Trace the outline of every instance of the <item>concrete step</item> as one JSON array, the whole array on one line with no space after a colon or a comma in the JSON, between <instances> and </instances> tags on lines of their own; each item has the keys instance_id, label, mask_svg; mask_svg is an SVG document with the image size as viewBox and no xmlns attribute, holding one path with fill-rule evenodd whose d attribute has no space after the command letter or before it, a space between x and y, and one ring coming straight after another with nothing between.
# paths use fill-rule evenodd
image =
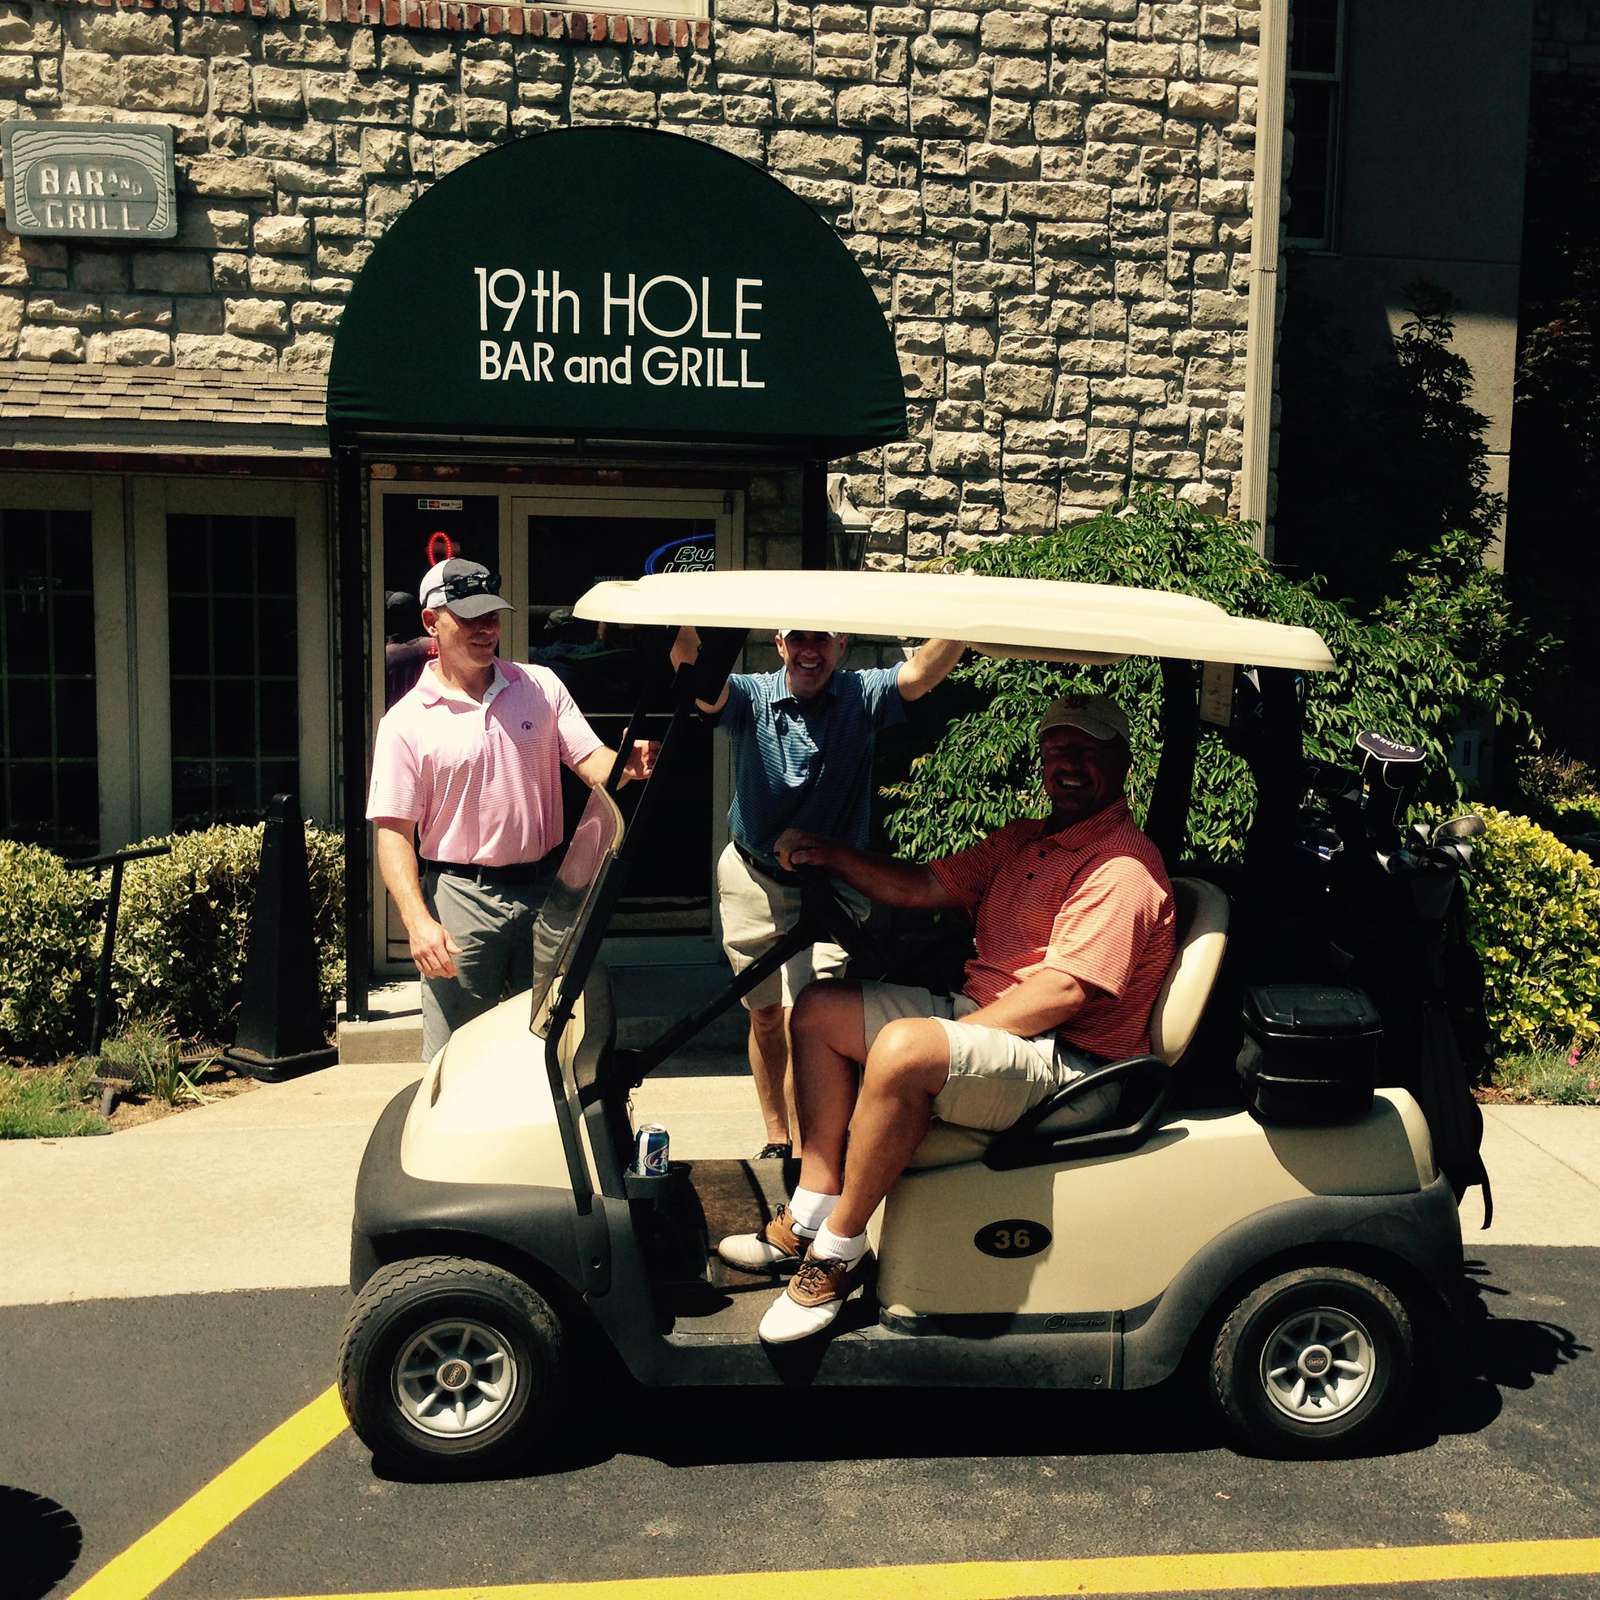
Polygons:
<instances>
[{"instance_id":1,"label":"concrete step","mask_svg":"<svg viewBox=\"0 0 1600 1600\"><path fill-rule=\"evenodd\" d=\"M706 1003L728 979L727 968L707 966L635 966L611 968L618 1045L633 1049L651 1042L685 1014ZM399 1062L422 1059L422 1032L419 979L375 986L369 994L369 1018L348 1023L341 1012L336 1027L340 1063ZM742 1007L735 1005L716 1019L682 1052L692 1064L679 1070L718 1071L721 1059L731 1056L743 1071L746 1023Z\"/></svg>"}]
</instances>

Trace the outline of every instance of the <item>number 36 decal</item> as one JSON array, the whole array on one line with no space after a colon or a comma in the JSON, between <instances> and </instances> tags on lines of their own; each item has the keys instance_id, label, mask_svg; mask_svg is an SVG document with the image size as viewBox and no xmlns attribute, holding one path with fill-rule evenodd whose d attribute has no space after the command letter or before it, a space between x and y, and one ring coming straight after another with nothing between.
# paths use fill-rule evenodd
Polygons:
<instances>
[{"instance_id":1,"label":"number 36 decal","mask_svg":"<svg viewBox=\"0 0 1600 1600\"><path fill-rule=\"evenodd\" d=\"M1019 1218L991 1222L978 1230L973 1241L975 1248L987 1255L1006 1259L1032 1256L1043 1251L1051 1244L1052 1236L1050 1230L1040 1222Z\"/></svg>"}]
</instances>

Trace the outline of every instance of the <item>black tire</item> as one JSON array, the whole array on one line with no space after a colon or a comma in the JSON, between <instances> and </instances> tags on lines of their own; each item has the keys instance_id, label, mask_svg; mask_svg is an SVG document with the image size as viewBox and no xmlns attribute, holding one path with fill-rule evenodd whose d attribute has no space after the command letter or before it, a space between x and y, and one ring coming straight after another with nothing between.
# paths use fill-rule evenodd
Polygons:
<instances>
[{"instance_id":1,"label":"black tire","mask_svg":"<svg viewBox=\"0 0 1600 1600\"><path fill-rule=\"evenodd\" d=\"M1224 1320L1214 1343L1210 1369L1211 1391L1236 1441L1249 1450L1272 1455L1316 1456L1343 1453L1376 1440L1396 1419L1409 1388L1413 1366L1412 1321L1399 1299L1381 1282L1349 1269L1329 1267L1298 1269L1273 1278L1242 1299Z\"/></svg>"},{"instance_id":2,"label":"black tire","mask_svg":"<svg viewBox=\"0 0 1600 1600\"><path fill-rule=\"evenodd\" d=\"M364 1286L348 1317L338 1356L338 1391L355 1434L379 1457L427 1469L477 1467L502 1458L525 1439L529 1426L552 1410L559 1383L562 1327L548 1304L520 1278L497 1267L465 1258L440 1256L411 1259L384 1267ZM408 1373L421 1374L437 1358L435 1376L401 1375L402 1359Z\"/></svg>"}]
</instances>

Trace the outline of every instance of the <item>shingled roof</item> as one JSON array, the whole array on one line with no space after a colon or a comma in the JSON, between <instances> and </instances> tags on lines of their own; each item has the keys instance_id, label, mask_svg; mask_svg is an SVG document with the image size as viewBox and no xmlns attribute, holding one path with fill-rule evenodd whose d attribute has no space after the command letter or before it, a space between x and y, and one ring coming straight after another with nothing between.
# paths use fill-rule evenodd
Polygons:
<instances>
[{"instance_id":1,"label":"shingled roof","mask_svg":"<svg viewBox=\"0 0 1600 1600\"><path fill-rule=\"evenodd\" d=\"M233 371L13 361L0 363L0 446L15 448L137 449L160 450L187 448L226 453L327 455L325 375L256 370Z\"/></svg>"}]
</instances>

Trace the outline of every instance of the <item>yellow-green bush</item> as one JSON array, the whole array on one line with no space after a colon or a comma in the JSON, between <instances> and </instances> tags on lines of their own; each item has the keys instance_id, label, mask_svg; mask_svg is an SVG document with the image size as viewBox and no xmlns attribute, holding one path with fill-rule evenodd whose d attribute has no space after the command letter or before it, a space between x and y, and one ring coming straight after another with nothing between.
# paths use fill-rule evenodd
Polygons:
<instances>
[{"instance_id":1,"label":"yellow-green bush","mask_svg":"<svg viewBox=\"0 0 1600 1600\"><path fill-rule=\"evenodd\" d=\"M1600 830L1600 793L1549 800L1548 806L1554 826L1565 832L1584 832Z\"/></svg>"},{"instance_id":2,"label":"yellow-green bush","mask_svg":"<svg viewBox=\"0 0 1600 1600\"><path fill-rule=\"evenodd\" d=\"M129 863L125 871L113 970L113 991L118 1017L160 1017L180 1036L219 1042L231 1040L239 1003L263 832L259 825L215 828L143 842L172 844L172 854ZM86 1044L91 1015L106 873L71 872L47 851L0 843L0 1052L46 1060ZM340 834L308 826L306 833L321 1001L331 1010L342 986L343 853Z\"/></svg>"},{"instance_id":3,"label":"yellow-green bush","mask_svg":"<svg viewBox=\"0 0 1600 1600\"><path fill-rule=\"evenodd\" d=\"M1600 1038L1600 868L1527 819L1486 808L1481 811L1487 827L1468 875L1471 937L1484 962L1488 986L1487 1013L1501 1052L1550 1050L1569 1051L1575 1045L1588 1047Z\"/></svg>"},{"instance_id":4,"label":"yellow-green bush","mask_svg":"<svg viewBox=\"0 0 1600 1600\"><path fill-rule=\"evenodd\" d=\"M53 1060L86 1041L92 1016L93 990L101 937L101 884L93 873L69 870L61 858L41 847L0 840L0 1054L13 1054L40 1061Z\"/></svg>"}]
</instances>

